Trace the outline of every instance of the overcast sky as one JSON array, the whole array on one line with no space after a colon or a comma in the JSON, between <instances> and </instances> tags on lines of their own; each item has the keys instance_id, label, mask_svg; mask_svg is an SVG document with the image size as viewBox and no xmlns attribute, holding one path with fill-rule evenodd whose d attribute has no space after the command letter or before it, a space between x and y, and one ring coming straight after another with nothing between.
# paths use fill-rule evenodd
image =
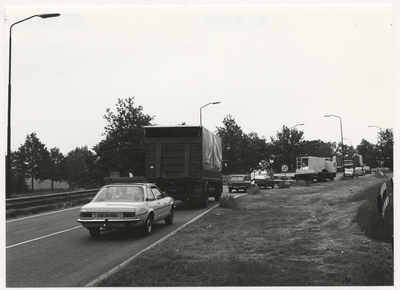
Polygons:
<instances>
[{"instance_id":1,"label":"overcast sky","mask_svg":"<svg viewBox=\"0 0 400 290\"><path fill-rule=\"evenodd\" d=\"M143 107L143 112L154 117L154 123L160 125L177 125L184 122L189 125L199 125L199 108L210 102L222 102L202 108L203 125L212 131L221 126L224 118L230 114L245 133L255 132L269 141L284 125L290 127L303 123L298 129L304 131L305 140L319 139L325 142L340 142L340 122L338 118L324 118L328 113L342 117L344 143L356 147L363 138L375 145L379 128L367 126L372 125L385 129L394 127L394 72L394 30L393 7L389 5L325 6L182 6L116 6L102 7L90 5L86 7L49 6L19 7L6 5L4 12L4 95L7 96L8 69L8 41L10 25L31 15L47 13L61 13L61 17L45 19L34 18L14 26L12 33L12 151L17 150L29 133L36 132L38 138L49 148L57 147L65 154L77 147L87 146L91 148L102 140L106 122L103 117L107 108L115 109L118 98L135 97L135 104Z\"/></svg>"}]
</instances>

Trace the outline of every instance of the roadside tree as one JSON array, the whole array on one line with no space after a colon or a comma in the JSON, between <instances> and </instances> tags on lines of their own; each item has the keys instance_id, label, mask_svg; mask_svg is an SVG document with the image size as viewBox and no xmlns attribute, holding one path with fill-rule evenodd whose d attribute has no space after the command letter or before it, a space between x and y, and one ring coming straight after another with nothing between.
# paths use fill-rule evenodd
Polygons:
<instances>
[{"instance_id":1,"label":"roadside tree","mask_svg":"<svg viewBox=\"0 0 400 290\"><path fill-rule=\"evenodd\" d=\"M363 159L363 163L373 168L377 167L378 165L378 153L375 147L375 145L371 143L364 139L363 138L361 142L356 148L356 149L359 155L362 155Z\"/></svg>"},{"instance_id":2,"label":"roadside tree","mask_svg":"<svg viewBox=\"0 0 400 290\"><path fill-rule=\"evenodd\" d=\"M14 160L16 174L19 176L23 176L31 179L31 190L34 191L34 180L44 181L49 178L49 167L51 163L51 159L50 154L46 147L39 139L35 133L30 133L32 134L26 136L26 139L24 144L20 146L17 152L15 152L15 162Z\"/></svg>"},{"instance_id":3,"label":"roadside tree","mask_svg":"<svg viewBox=\"0 0 400 290\"><path fill-rule=\"evenodd\" d=\"M391 129L387 129L385 130L381 130L378 134L378 141L376 147L379 153L378 157L382 166L384 167L388 167L392 172L393 170L393 145L394 147L393 130Z\"/></svg>"},{"instance_id":4,"label":"roadside tree","mask_svg":"<svg viewBox=\"0 0 400 290\"><path fill-rule=\"evenodd\" d=\"M93 176L98 182L102 183L105 176L109 176L111 172L118 172L123 176L128 176L130 173L134 175L144 175L145 149L145 145L144 126L149 126L154 118L143 113L143 106L135 106L133 97L125 99L118 99L116 106L116 114L108 108L104 117L108 124L105 128L105 133L102 135L106 138L92 148L97 154L90 167L93 172Z\"/></svg>"},{"instance_id":5,"label":"roadside tree","mask_svg":"<svg viewBox=\"0 0 400 290\"><path fill-rule=\"evenodd\" d=\"M50 154L51 162L49 166L49 177L51 181L51 191L55 190L54 189L54 181L58 182L63 180L62 167L61 169L62 162L65 157L64 156L57 147L55 147L50 149Z\"/></svg>"},{"instance_id":6,"label":"roadside tree","mask_svg":"<svg viewBox=\"0 0 400 290\"><path fill-rule=\"evenodd\" d=\"M87 146L79 148L78 146L75 150L70 151L65 158L60 161L60 174L62 175L62 179L68 182L71 191L78 188L86 188L90 175L87 164L91 160L93 156L92 152L88 150Z\"/></svg>"},{"instance_id":7,"label":"roadside tree","mask_svg":"<svg viewBox=\"0 0 400 290\"><path fill-rule=\"evenodd\" d=\"M243 158L245 158L244 152L245 140L245 136L240 126L236 122L234 118L230 114L224 118L223 123L224 127L217 127L217 135L221 138L222 142L223 161L225 165L223 168L223 174L245 173L247 169L243 165Z\"/></svg>"},{"instance_id":8,"label":"roadside tree","mask_svg":"<svg viewBox=\"0 0 400 290\"><path fill-rule=\"evenodd\" d=\"M248 134L244 134L243 142L244 146L243 166L246 170L246 172L250 172L251 170L264 168L265 167L269 167L269 162L271 159L269 152L267 143L264 136L261 139L254 131Z\"/></svg>"},{"instance_id":9,"label":"roadside tree","mask_svg":"<svg viewBox=\"0 0 400 290\"><path fill-rule=\"evenodd\" d=\"M289 168L289 172L294 172L296 168L296 157L301 156L303 151L304 145L304 141L303 136L304 132L299 130L295 128L289 128L284 125L281 131L277 131L276 138L270 136L271 142L272 155L274 162L272 166L275 172L280 172L282 165L286 164Z\"/></svg>"}]
</instances>

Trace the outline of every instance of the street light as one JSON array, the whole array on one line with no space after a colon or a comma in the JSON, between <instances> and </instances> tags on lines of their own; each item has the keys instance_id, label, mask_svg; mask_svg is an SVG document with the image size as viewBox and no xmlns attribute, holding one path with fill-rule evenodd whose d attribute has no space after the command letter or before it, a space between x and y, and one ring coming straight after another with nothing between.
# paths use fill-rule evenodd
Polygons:
<instances>
[{"instance_id":1,"label":"street light","mask_svg":"<svg viewBox=\"0 0 400 290\"><path fill-rule=\"evenodd\" d=\"M344 164L344 146L343 141L342 124L342 120L340 116L334 115L324 115L324 117L335 117L340 119L341 138L342 148L342 165L343 173L343 177L345 177Z\"/></svg>"},{"instance_id":2,"label":"street light","mask_svg":"<svg viewBox=\"0 0 400 290\"><path fill-rule=\"evenodd\" d=\"M48 18L57 17L61 15L58 13L52 13L50 14L40 14L34 15L14 23L10 26L9 39L9 70L8 93L8 116L7 139L7 147L6 170L6 198L9 198L11 194L10 190L11 174L11 58L12 34L12 30L13 26L20 23L35 17L39 17L44 19Z\"/></svg>"},{"instance_id":3,"label":"street light","mask_svg":"<svg viewBox=\"0 0 400 290\"><path fill-rule=\"evenodd\" d=\"M383 131L381 127L373 125L369 125L368 127L374 127L378 128L382 131Z\"/></svg>"},{"instance_id":4,"label":"street light","mask_svg":"<svg viewBox=\"0 0 400 290\"><path fill-rule=\"evenodd\" d=\"M291 129L297 126L301 126L306 125L304 123L300 123L299 125L299 123L295 125L290 128Z\"/></svg>"},{"instance_id":5,"label":"street light","mask_svg":"<svg viewBox=\"0 0 400 290\"><path fill-rule=\"evenodd\" d=\"M201 108L200 106L200 126L202 126L202 108L207 106L210 105L220 104L220 102L211 102L207 104L202 106Z\"/></svg>"}]
</instances>

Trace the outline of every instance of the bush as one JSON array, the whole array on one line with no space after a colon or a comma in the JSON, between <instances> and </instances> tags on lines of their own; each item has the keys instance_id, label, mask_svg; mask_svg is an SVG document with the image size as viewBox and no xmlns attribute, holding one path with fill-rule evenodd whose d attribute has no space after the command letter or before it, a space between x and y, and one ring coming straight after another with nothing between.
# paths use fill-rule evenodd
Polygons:
<instances>
[{"instance_id":1,"label":"bush","mask_svg":"<svg viewBox=\"0 0 400 290\"><path fill-rule=\"evenodd\" d=\"M281 188L289 188L290 186L290 182L286 181L280 181L278 185L280 189Z\"/></svg>"},{"instance_id":2,"label":"bush","mask_svg":"<svg viewBox=\"0 0 400 290\"><path fill-rule=\"evenodd\" d=\"M229 194L224 194L220 197L219 202L220 207L224 208L235 209L237 208L236 202L234 196Z\"/></svg>"},{"instance_id":3,"label":"bush","mask_svg":"<svg viewBox=\"0 0 400 290\"><path fill-rule=\"evenodd\" d=\"M381 217L378 212L377 197L381 185L372 187L351 198L349 202L365 199L364 201L358 209L355 219L359 226L366 236L372 239L389 243L392 242L393 230L393 189L390 181L386 182L387 188L387 192L389 199L389 204L386 210L384 217Z\"/></svg>"}]
</instances>

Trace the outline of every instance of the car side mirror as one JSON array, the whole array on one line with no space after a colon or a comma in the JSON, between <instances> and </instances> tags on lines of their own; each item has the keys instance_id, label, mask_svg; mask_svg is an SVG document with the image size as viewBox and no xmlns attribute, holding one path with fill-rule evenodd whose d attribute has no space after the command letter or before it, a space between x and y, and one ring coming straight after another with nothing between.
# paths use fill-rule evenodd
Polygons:
<instances>
[{"instance_id":1,"label":"car side mirror","mask_svg":"<svg viewBox=\"0 0 400 290\"><path fill-rule=\"evenodd\" d=\"M169 194L165 191L162 192L163 197L167 197L168 195Z\"/></svg>"}]
</instances>

